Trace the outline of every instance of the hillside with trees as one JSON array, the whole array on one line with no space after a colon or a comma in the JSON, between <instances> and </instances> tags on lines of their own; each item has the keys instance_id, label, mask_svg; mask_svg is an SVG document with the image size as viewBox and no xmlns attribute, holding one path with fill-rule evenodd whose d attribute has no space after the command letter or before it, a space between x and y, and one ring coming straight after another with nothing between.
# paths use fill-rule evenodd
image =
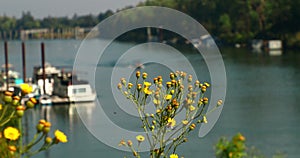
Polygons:
<instances>
[{"instance_id":1,"label":"hillside with trees","mask_svg":"<svg viewBox=\"0 0 300 158\"><path fill-rule=\"evenodd\" d=\"M228 44L239 43L246 43L253 39L280 39L284 41L285 46L290 47L300 47L300 10L300 1L296 0L225 0L147 0L136 5L139 6L163 6L176 9L189 15L201 23L212 35L217 37ZM94 16L92 14L79 16L75 14L72 18L66 17L46 17L42 19L37 19L32 16L30 12L24 12L21 17L18 19L14 17L0 16L0 34L3 40L10 35L17 39L19 30L30 29L47 28L55 30L62 29L67 29L77 27L82 27L86 28L93 27L100 22L114 13L113 11L109 10Z\"/></svg>"}]
</instances>

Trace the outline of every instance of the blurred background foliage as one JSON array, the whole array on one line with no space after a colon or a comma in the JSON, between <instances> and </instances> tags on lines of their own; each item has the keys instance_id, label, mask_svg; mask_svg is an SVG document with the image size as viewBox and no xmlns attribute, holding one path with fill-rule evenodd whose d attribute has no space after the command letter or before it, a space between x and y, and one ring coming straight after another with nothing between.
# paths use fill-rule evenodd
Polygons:
<instances>
[{"instance_id":1,"label":"blurred background foliage","mask_svg":"<svg viewBox=\"0 0 300 158\"><path fill-rule=\"evenodd\" d=\"M242 43L246 43L253 39L280 39L284 41L284 45L288 47L300 47L300 11L299 13L300 4L300 0L228 0L225 1L221 0L146 0L136 5L139 6L162 6L172 8L183 12L193 17L199 22L214 36L222 40L227 44ZM91 15L93 14L79 16L75 14L71 17L53 17L49 16L42 19L37 19L29 12L23 12L21 18L9 17L5 15L0 16L0 31L16 31L24 29L46 28L50 28L55 30L78 27L93 27L106 18L114 14L110 9L105 12L102 12L97 15ZM134 6L129 6L117 11L117 12L126 9L131 8Z\"/></svg>"}]
</instances>

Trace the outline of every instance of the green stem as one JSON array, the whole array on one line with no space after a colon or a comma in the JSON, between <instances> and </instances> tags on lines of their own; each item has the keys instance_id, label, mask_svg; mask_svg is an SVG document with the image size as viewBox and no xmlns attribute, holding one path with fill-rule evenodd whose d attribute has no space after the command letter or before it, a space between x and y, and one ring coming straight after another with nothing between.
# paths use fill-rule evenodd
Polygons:
<instances>
[{"instance_id":1,"label":"green stem","mask_svg":"<svg viewBox=\"0 0 300 158\"><path fill-rule=\"evenodd\" d=\"M31 148L32 144L34 144L34 142L35 142L37 138L40 133L36 133L30 143L28 143L24 149L23 153L24 152L25 154L26 150L27 150Z\"/></svg>"},{"instance_id":2,"label":"green stem","mask_svg":"<svg viewBox=\"0 0 300 158\"><path fill-rule=\"evenodd\" d=\"M52 146L53 145L55 144L53 143L49 144L45 144L45 142L42 147L39 149L33 152L29 153L26 157L27 158L29 158L35 155L44 150L46 150Z\"/></svg>"},{"instance_id":3,"label":"green stem","mask_svg":"<svg viewBox=\"0 0 300 158\"><path fill-rule=\"evenodd\" d=\"M146 132L146 136L148 141L149 141L150 146L152 146L152 143L150 139L148 130L147 129L147 125L144 119L143 120L143 116L142 116L140 107L138 107L138 110L139 116L143 124L144 131Z\"/></svg>"},{"instance_id":4,"label":"green stem","mask_svg":"<svg viewBox=\"0 0 300 158\"><path fill-rule=\"evenodd\" d=\"M15 111L13 111L8 118L9 119L7 119L3 122L0 124L0 127L4 126L5 124L9 122L14 115L15 113Z\"/></svg>"},{"instance_id":5,"label":"green stem","mask_svg":"<svg viewBox=\"0 0 300 158\"><path fill-rule=\"evenodd\" d=\"M4 108L2 112L0 118L0 122L2 120L5 114L8 107L8 105L4 105Z\"/></svg>"},{"instance_id":6,"label":"green stem","mask_svg":"<svg viewBox=\"0 0 300 158\"><path fill-rule=\"evenodd\" d=\"M20 158L22 157L23 143L23 139L22 135L23 137L22 123L22 117L20 118L18 118L18 122L17 125L18 123L18 128L20 132L20 136L18 141L19 145L19 154Z\"/></svg>"},{"instance_id":7,"label":"green stem","mask_svg":"<svg viewBox=\"0 0 300 158\"><path fill-rule=\"evenodd\" d=\"M25 148L24 152L27 152L31 147L40 142L45 135L44 133L39 139L34 142L34 141L27 145Z\"/></svg>"}]
</instances>

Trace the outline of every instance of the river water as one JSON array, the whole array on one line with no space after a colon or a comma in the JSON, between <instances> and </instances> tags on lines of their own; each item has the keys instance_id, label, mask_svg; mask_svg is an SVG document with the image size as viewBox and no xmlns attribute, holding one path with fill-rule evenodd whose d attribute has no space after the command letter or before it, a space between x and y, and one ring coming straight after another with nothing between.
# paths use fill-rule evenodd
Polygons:
<instances>
[{"instance_id":1,"label":"river water","mask_svg":"<svg viewBox=\"0 0 300 158\"><path fill-rule=\"evenodd\" d=\"M238 49L222 48L221 52L225 64L227 76L227 90L226 101L221 115L217 123L213 129L205 138L197 138L197 132L192 133L187 144L185 144L179 149L178 154L183 155L188 158L195 158L202 157L207 158L214 157L214 151L213 146L221 136L228 136L230 137L239 132L245 135L248 146L255 146L263 153L269 157L276 152L282 152L287 154L291 158L295 158L299 156L300 140L299 142L300 132L300 108L299 104L300 92L300 51L284 51L282 56L272 56L266 53L255 53L245 49ZM53 130L57 128L65 132L68 136L69 143L56 145L49 151L38 154L36 158L49 158L72 157L76 158L87 157L119 157L130 156L132 154L117 150L102 143L93 136L85 126L78 114L75 105L62 105L51 107L39 107L28 112L25 118L25 126L29 129L27 135L29 140L34 132L34 124L41 118L45 118L53 123ZM96 90L98 98L105 104L104 109L106 113L110 114L112 121L122 127L132 130L138 130L137 120L115 106L116 102L109 92L111 72L117 59L127 50L136 45L129 43L115 43L106 52L97 67L96 76ZM72 67L77 51L80 46L81 41L75 40L54 40L52 41L44 41L46 46L46 61L56 66ZM27 59L27 77L31 77L33 66L40 65L40 41L26 41ZM205 62L191 49L181 48L180 51L184 53L189 60L196 71L201 71L202 76L208 76L207 68L205 68ZM21 72L21 45L20 41L11 41L9 44L9 62L15 66L15 70ZM92 126L97 124L101 120L93 119L97 114L95 111L96 105L92 103L80 104L80 111L88 118L88 123ZM148 70L158 74L168 69L158 64L153 64ZM0 65L4 64L3 42L0 42ZM143 62L143 57L135 63L124 62L120 65L126 68L139 62ZM101 45L101 40L91 40L86 42L92 47L95 45ZM81 76L85 76L85 72L78 72ZM162 54L165 50L156 50ZM180 63L169 57L169 60ZM209 77L204 78L204 80L209 80ZM109 137L109 131L106 136Z\"/></svg>"}]
</instances>

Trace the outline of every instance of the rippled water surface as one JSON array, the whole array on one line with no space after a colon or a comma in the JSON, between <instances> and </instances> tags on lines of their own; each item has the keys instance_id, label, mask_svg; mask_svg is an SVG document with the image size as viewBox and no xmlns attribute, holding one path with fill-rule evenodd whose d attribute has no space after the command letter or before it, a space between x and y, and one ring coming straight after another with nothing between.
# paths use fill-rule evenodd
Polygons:
<instances>
[{"instance_id":1,"label":"rippled water surface","mask_svg":"<svg viewBox=\"0 0 300 158\"><path fill-rule=\"evenodd\" d=\"M266 53L254 53L245 49L221 49L226 69L227 77L227 90L226 101L220 118L213 130L204 138L198 138L196 131L189 138L189 142L181 147L178 155L183 155L188 158L195 158L202 157L207 158L214 157L214 153L213 146L221 136L232 136L238 132L242 133L246 136L248 146L255 146L269 157L276 152L280 151L285 153L291 158L295 158L299 156L300 140L299 142L300 132L300 108L299 104L300 92L300 51L284 51L282 56L272 56ZM58 128L65 132L68 136L69 142L66 144L60 144L47 152L41 153L35 157L42 158L47 158L72 157L76 158L89 157L111 157L116 158L131 154L108 147L96 139L86 128L77 113L74 105L63 105L52 107L41 107L29 112L26 117L25 124L29 131L29 137L34 132L32 123L38 122L39 119L45 117L52 122L53 128ZM109 115L113 122L127 129L136 130L139 128L138 121L118 108L110 91L110 77L113 66L122 53L134 46L134 44L116 43L108 49L103 59L99 62L96 74L96 91L106 113ZM81 41L71 40L57 40L55 41L45 41L46 47L46 60L53 65L58 66L72 66ZM32 72L33 65L40 65L40 41L26 41L27 53L27 73L30 78ZM205 80L209 80L209 77L205 77L208 73L205 67L205 63L202 59L200 55L193 53L194 51L186 49L181 49L195 68L196 71L200 72ZM20 41L9 42L9 62L12 63L17 71L21 72L21 68ZM88 103L80 105L80 110L86 117L90 125L96 125L100 120L94 119L97 114L95 111L96 105L92 103ZM154 64L146 70L158 73L168 69ZM3 49L3 43L0 43L0 65L4 64ZM96 44L101 44L101 40L91 40L87 43L92 47ZM124 62L124 68L128 67L131 63ZM103 130L107 135L109 138L109 132ZM162 49L157 52L164 53ZM84 76L84 71L79 73ZM176 59L167 59L176 61Z\"/></svg>"}]
</instances>

